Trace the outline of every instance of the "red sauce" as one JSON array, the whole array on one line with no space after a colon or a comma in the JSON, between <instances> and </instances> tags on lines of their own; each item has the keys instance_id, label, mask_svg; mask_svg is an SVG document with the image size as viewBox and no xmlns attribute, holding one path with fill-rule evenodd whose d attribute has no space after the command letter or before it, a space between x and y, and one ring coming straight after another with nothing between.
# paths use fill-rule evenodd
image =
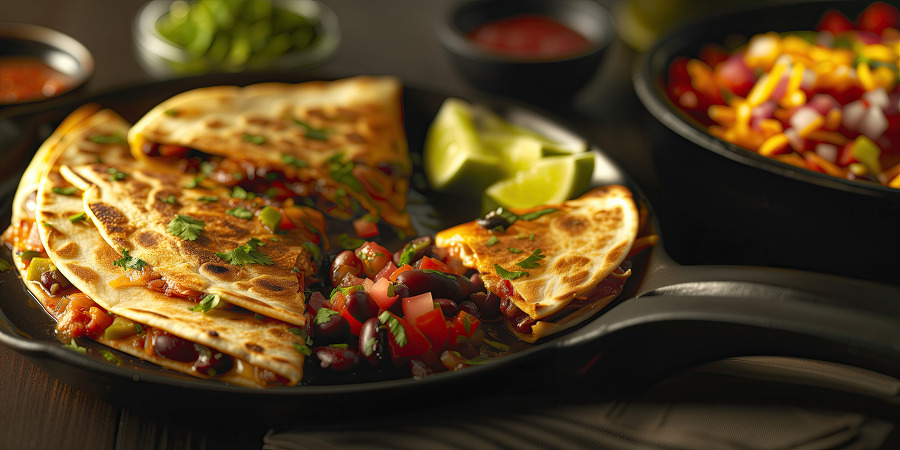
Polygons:
<instances>
[{"instance_id":1,"label":"red sauce","mask_svg":"<svg viewBox=\"0 0 900 450\"><path fill-rule=\"evenodd\" d=\"M67 88L71 83L71 77L52 68L38 58L28 57L0 57L0 103L11 103L19 101L47 98L57 95Z\"/></svg>"},{"instance_id":2,"label":"red sauce","mask_svg":"<svg viewBox=\"0 0 900 450\"><path fill-rule=\"evenodd\" d=\"M535 15L521 15L486 23L473 30L468 38L480 46L489 50L507 55L541 59L560 59L580 53L588 49L591 45L590 41L580 34L553 20L546 17Z\"/></svg>"}]
</instances>

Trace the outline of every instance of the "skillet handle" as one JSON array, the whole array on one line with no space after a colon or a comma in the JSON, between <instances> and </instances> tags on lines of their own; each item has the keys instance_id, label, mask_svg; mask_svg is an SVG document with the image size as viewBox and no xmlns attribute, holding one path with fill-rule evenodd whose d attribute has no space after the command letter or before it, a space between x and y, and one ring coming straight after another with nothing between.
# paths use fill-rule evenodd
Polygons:
<instances>
[{"instance_id":1,"label":"skillet handle","mask_svg":"<svg viewBox=\"0 0 900 450\"><path fill-rule=\"evenodd\" d=\"M558 365L567 365L575 373L599 377L603 386L617 392L629 392L646 387L680 370L729 357L759 355L786 356L841 363L900 378L900 311L892 314L849 308L796 296L777 297L663 294L646 296L625 300L578 332L564 338L557 353Z\"/></svg>"}]
</instances>

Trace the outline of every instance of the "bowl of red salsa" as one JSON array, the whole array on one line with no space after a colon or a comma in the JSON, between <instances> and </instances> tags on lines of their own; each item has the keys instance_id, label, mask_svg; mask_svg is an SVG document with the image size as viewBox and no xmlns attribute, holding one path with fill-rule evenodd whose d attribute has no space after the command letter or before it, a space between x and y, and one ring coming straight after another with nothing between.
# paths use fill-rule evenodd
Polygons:
<instances>
[{"instance_id":1,"label":"bowl of red salsa","mask_svg":"<svg viewBox=\"0 0 900 450\"><path fill-rule=\"evenodd\" d=\"M541 104L561 104L569 102L595 75L614 36L614 24L608 11L595 2L577 1L522 0L518 1L472 1L460 3L444 17L437 27L438 38L462 76L479 90Z\"/></svg>"},{"instance_id":2,"label":"bowl of red salsa","mask_svg":"<svg viewBox=\"0 0 900 450\"><path fill-rule=\"evenodd\" d=\"M57 97L75 90L84 85L93 73L93 56L81 43L69 36L54 30L34 25L11 23L0 23L0 106L35 102Z\"/></svg>"},{"instance_id":3,"label":"bowl of red salsa","mask_svg":"<svg viewBox=\"0 0 900 450\"><path fill-rule=\"evenodd\" d=\"M743 264L797 268L899 284L895 258L900 251L897 227L900 221L900 94L897 59L900 52L900 11L884 2L820 1L736 8L696 20L666 34L638 59L634 74L635 91L649 113L646 126L662 191L656 208L667 235L667 250L683 264Z\"/></svg>"}]
</instances>

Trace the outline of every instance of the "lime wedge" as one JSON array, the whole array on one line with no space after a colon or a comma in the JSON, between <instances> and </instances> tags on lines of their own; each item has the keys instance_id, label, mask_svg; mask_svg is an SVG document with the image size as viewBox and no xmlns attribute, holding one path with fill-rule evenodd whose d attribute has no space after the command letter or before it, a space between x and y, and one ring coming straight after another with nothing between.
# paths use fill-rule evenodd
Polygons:
<instances>
[{"instance_id":1,"label":"lime wedge","mask_svg":"<svg viewBox=\"0 0 900 450\"><path fill-rule=\"evenodd\" d=\"M506 208L529 207L547 204L557 204L579 195L588 189L594 169L594 155L591 151L574 155L550 156L537 160L531 168L519 172L512 177L494 183L485 190L482 209L489 210L501 206Z\"/></svg>"},{"instance_id":2,"label":"lime wedge","mask_svg":"<svg viewBox=\"0 0 900 450\"><path fill-rule=\"evenodd\" d=\"M502 174L496 170L501 164L497 156L486 152L482 145L472 118L470 107L465 101L449 97L443 104L427 133L423 156L425 173L431 187L435 190L480 195L485 187L498 179Z\"/></svg>"}]
</instances>

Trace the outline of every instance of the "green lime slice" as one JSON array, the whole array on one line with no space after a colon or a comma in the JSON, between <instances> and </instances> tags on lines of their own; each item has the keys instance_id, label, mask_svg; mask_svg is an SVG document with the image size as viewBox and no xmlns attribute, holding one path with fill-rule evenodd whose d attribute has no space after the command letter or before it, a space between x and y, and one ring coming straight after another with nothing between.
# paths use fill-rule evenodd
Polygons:
<instances>
[{"instance_id":1,"label":"green lime slice","mask_svg":"<svg viewBox=\"0 0 900 450\"><path fill-rule=\"evenodd\" d=\"M486 152L482 145L472 118L470 107L465 101L449 97L443 104L428 131L424 148L423 161L426 176L431 187L436 190L469 194L480 195L484 188L498 179L503 174L496 171L501 163L497 155Z\"/></svg>"},{"instance_id":2,"label":"green lime slice","mask_svg":"<svg viewBox=\"0 0 900 450\"><path fill-rule=\"evenodd\" d=\"M589 152L572 155L544 157L536 161L531 168L519 172L512 177L494 183L485 190L483 201L483 210L494 209L498 206L509 208L531 207L548 204L557 204L581 194L589 188L594 168L594 154Z\"/></svg>"}]
</instances>

